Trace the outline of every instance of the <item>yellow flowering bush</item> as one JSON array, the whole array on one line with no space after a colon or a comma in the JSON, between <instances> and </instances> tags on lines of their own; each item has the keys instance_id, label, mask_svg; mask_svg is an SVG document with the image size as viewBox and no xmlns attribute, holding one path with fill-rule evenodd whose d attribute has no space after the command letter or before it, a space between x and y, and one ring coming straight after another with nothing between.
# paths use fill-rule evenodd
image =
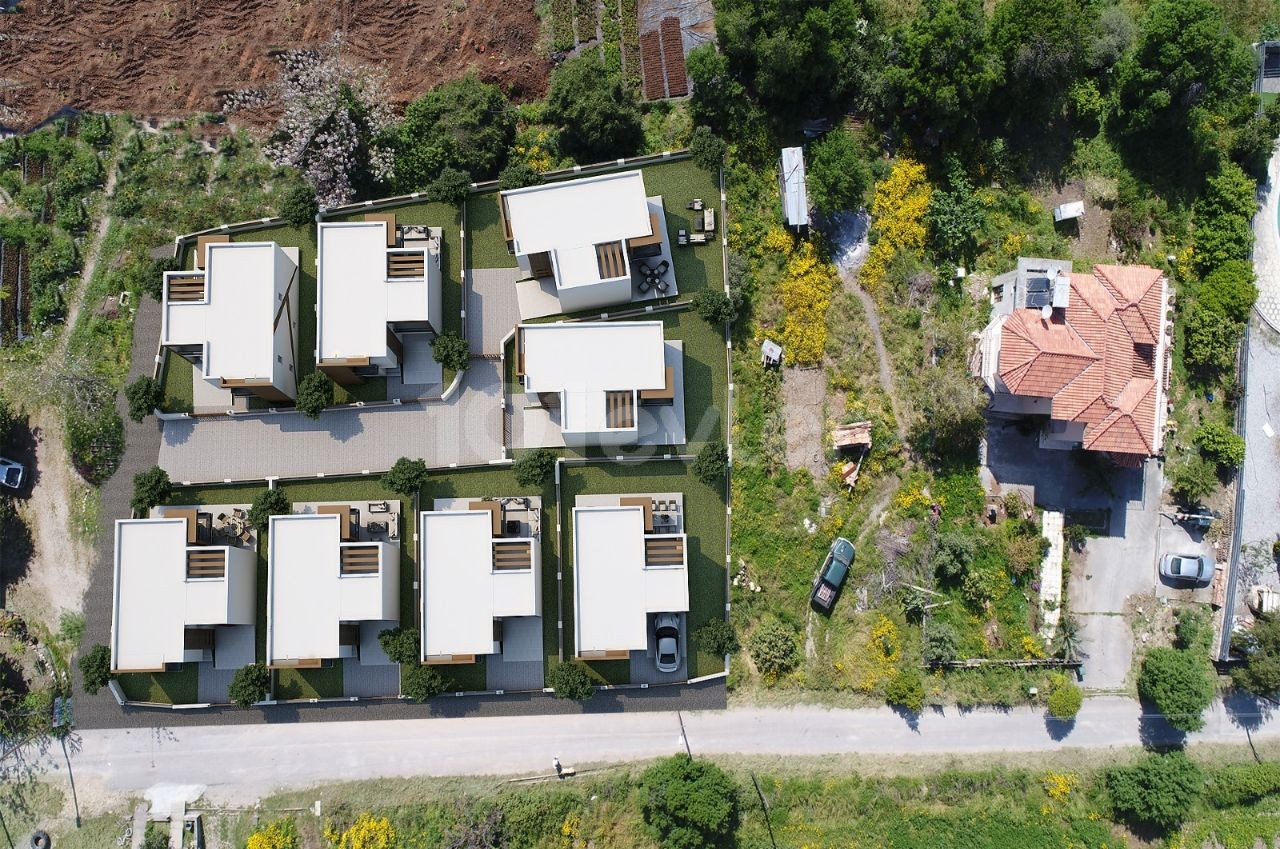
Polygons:
<instances>
[{"instance_id":1,"label":"yellow flowering bush","mask_svg":"<svg viewBox=\"0 0 1280 849\"><path fill-rule=\"evenodd\" d=\"M561 849L574 849L582 845L581 839L581 815L576 812L570 812L562 823L561 831Z\"/></svg>"},{"instance_id":2,"label":"yellow flowering bush","mask_svg":"<svg viewBox=\"0 0 1280 849\"><path fill-rule=\"evenodd\" d=\"M831 265L820 260L812 244L803 241L792 253L786 263L784 276L779 285L779 297L783 313L780 335L788 363L799 365L820 363L824 352L827 334L826 315L835 285L835 272ZM767 245L771 240L771 235L764 238Z\"/></svg>"},{"instance_id":3,"label":"yellow flowering bush","mask_svg":"<svg viewBox=\"0 0 1280 849\"><path fill-rule=\"evenodd\" d=\"M895 496L894 501L895 508L904 515L909 515L921 508L926 508L932 504L932 499L920 483L916 482L910 485L902 487Z\"/></svg>"},{"instance_id":4,"label":"yellow flowering bush","mask_svg":"<svg viewBox=\"0 0 1280 849\"><path fill-rule=\"evenodd\" d=\"M513 152L516 157L524 159L527 164L535 170L541 173L553 169L555 164L551 151L553 144L550 131L542 128L531 128L520 133L513 147Z\"/></svg>"},{"instance_id":5,"label":"yellow flowering bush","mask_svg":"<svg viewBox=\"0 0 1280 849\"><path fill-rule=\"evenodd\" d=\"M868 649L866 653L867 665L863 670L858 689L870 691L895 672L895 668L901 654L901 646L899 633L896 624L885 616L881 615L870 633Z\"/></svg>"},{"instance_id":6,"label":"yellow flowering bush","mask_svg":"<svg viewBox=\"0 0 1280 849\"><path fill-rule=\"evenodd\" d=\"M1043 659L1047 656L1044 648L1042 644L1036 637L1029 635L1024 635L1021 640L1021 647L1024 659Z\"/></svg>"},{"instance_id":7,"label":"yellow flowering bush","mask_svg":"<svg viewBox=\"0 0 1280 849\"><path fill-rule=\"evenodd\" d=\"M789 256L794 250L794 240L788 232L778 227L772 227L761 240L761 247L765 252L785 255Z\"/></svg>"},{"instance_id":8,"label":"yellow flowering bush","mask_svg":"<svg viewBox=\"0 0 1280 849\"><path fill-rule=\"evenodd\" d=\"M298 840L296 829L293 821L289 819L284 819L267 824L249 836L246 845L246 849L296 849Z\"/></svg>"},{"instance_id":9,"label":"yellow flowering bush","mask_svg":"<svg viewBox=\"0 0 1280 849\"><path fill-rule=\"evenodd\" d=\"M330 822L325 822L324 835L334 849L390 849L395 844L396 833L387 817L376 817L370 813L366 812L359 815L350 827L341 831Z\"/></svg>"},{"instance_id":10,"label":"yellow flowering bush","mask_svg":"<svg viewBox=\"0 0 1280 849\"><path fill-rule=\"evenodd\" d=\"M1047 773L1042 780L1042 784L1046 793L1053 801L1061 803L1067 801L1078 785L1078 776L1073 773Z\"/></svg>"},{"instance_id":11,"label":"yellow flowering bush","mask_svg":"<svg viewBox=\"0 0 1280 849\"><path fill-rule=\"evenodd\" d=\"M926 237L925 217L933 190L927 181L923 165L904 156L896 161L888 177L876 185L871 206L871 217L878 239L871 247L866 262L860 271L860 282L865 289L874 295L878 294L890 261L899 250L918 251L923 249Z\"/></svg>"}]
</instances>

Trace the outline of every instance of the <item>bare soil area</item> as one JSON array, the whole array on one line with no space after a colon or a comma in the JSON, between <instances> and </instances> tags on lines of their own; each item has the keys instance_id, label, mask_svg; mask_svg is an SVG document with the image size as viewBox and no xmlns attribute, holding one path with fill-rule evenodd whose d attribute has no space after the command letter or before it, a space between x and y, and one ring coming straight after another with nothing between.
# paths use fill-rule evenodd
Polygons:
<instances>
[{"instance_id":1,"label":"bare soil area","mask_svg":"<svg viewBox=\"0 0 1280 849\"><path fill-rule=\"evenodd\" d=\"M785 416L786 460L788 467L794 470L808 468L816 480L820 479L826 474L826 466L824 462L827 388L827 376L824 368L802 368L786 367L784 371L782 386L783 411Z\"/></svg>"},{"instance_id":2,"label":"bare soil area","mask_svg":"<svg viewBox=\"0 0 1280 849\"><path fill-rule=\"evenodd\" d=\"M1050 213L1059 205L1076 201L1084 201L1085 211L1083 218L1057 225L1058 231L1073 242L1073 251L1076 255L1100 261L1115 260L1118 256L1111 246L1111 211L1089 200L1084 180L1073 180L1056 189L1037 194L1039 199ZM1077 266L1076 270L1084 270Z\"/></svg>"},{"instance_id":3,"label":"bare soil area","mask_svg":"<svg viewBox=\"0 0 1280 849\"><path fill-rule=\"evenodd\" d=\"M18 13L0 15L0 124L26 128L66 106L165 117L221 109L222 94L275 78L275 51L322 44L336 29L346 33L346 51L354 61L386 67L391 97L402 104L447 80L460 77L473 67L482 79L499 84L516 100L542 96L551 64L539 50L539 26L532 0L409 0L393 3L368 3L355 0L245 0L221 4L206 0L98 0L88 3L65 0L24 0Z\"/></svg>"}]
</instances>

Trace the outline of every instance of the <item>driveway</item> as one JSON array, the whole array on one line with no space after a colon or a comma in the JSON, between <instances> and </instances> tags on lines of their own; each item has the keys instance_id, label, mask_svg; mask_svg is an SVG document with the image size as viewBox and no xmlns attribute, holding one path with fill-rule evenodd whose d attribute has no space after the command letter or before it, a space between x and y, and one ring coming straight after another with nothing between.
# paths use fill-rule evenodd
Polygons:
<instances>
[{"instance_id":1,"label":"driveway","mask_svg":"<svg viewBox=\"0 0 1280 849\"><path fill-rule=\"evenodd\" d=\"M293 411L249 416L184 419L165 422L158 463L176 481L200 483L262 479L271 475L285 478L358 474L389 469L400 456L423 458L430 468L483 464L503 457L501 379L498 361L473 359L457 392L447 401L420 402L366 409L350 408L326 411L315 421Z\"/></svg>"}]
</instances>

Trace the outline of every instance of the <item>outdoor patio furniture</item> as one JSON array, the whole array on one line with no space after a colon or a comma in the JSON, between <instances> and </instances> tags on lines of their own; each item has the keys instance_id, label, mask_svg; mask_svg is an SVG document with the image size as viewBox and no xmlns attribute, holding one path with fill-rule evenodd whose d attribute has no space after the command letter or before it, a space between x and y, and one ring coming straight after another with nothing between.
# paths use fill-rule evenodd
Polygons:
<instances>
[{"instance_id":1,"label":"outdoor patio furniture","mask_svg":"<svg viewBox=\"0 0 1280 849\"><path fill-rule=\"evenodd\" d=\"M689 244L702 245L707 243L708 239L707 235L703 233L694 233L689 235Z\"/></svg>"},{"instance_id":2,"label":"outdoor patio furniture","mask_svg":"<svg viewBox=\"0 0 1280 849\"><path fill-rule=\"evenodd\" d=\"M688 209L698 211L702 211L704 204L702 198L695 198L685 206Z\"/></svg>"},{"instance_id":3,"label":"outdoor patio furniture","mask_svg":"<svg viewBox=\"0 0 1280 849\"><path fill-rule=\"evenodd\" d=\"M225 522L228 518L226 513L219 513L216 517L217 521L221 522Z\"/></svg>"},{"instance_id":4,"label":"outdoor patio furniture","mask_svg":"<svg viewBox=\"0 0 1280 849\"><path fill-rule=\"evenodd\" d=\"M656 287L659 292L665 294L669 288L669 284L663 279L659 278L656 283Z\"/></svg>"},{"instance_id":5,"label":"outdoor patio furniture","mask_svg":"<svg viewBox=\"0 0 1280 849\"><path fill-rule=\"evenodd\" d=\"M240 508L233 508L232 512L234 516L241 519L245 519L248 515L246 511Z\"/></svg>"},{"instance_id":6,"label":"outdoor patio furniture","mask_svg":"<svg viewBox=\"0 0 1280 849\"><path fill-rule=\"evenodd\" d=\"M252 534L247 528L240 533L239 539L243 544L247 545L251 544L252 540Z\"/></svg>"},{"instance_id":7,"label":"outdoor patio furniture","mask_svg":"<svg viewBox=\"0 0 1280 849\"><path fill-rule=\"evenodd\" d=\"M368 531L371 533L379 534L387 532L387 522L370 521L367 526Z\"/></svg>"},{"instance_id":8,"label":"outdoor patio furniture","mask_svg":"<svg viewBox=\"0 0 1280 849\"><path fill-rule=\"evenodd\" d=\"M716 228L715 217L715 211L714 207L709 207L704 210L703 221L701 229L708 233L714 232Z\"/></svg>"},{"instance_id":9,"label":"outdoor patio furniture","mask_svg":"<svg viewBox=\"0 0 1280 849\"><path fill-rule=\"evenodd\" d=\"M659 275L665 274L670 267L670 263L666 260L662 260L655 268L655 273Z\"/></svg>"},{"instance_id":10,"label":"outdoor patio furniture","mask_svg":"<svg viewBox=\"0 0 1280 849\"><path fill-rule=\"evenodd\" d=\"M688 236L687 231L683 229L678 229L678 245L683 246L688 244Z\"/></svg>"},{"instance_id":11,"label":"outdoor patio furniture","mask_svg":"<svg viewBox=\"0 0 1280 849\"><path fill-rule=\"evenodd\" d=\"M647 278L643 277L637 282L637 288L640 294L647 294L651 288L650 284Z\"/></svg>"},{"instance_id":12,"label":"outdoor patio furniture","mask_svg":"<svg viewBox=\"0 0 1280 849\"><path fill-rule=\"evenodd\" d=\"M386 513L390 511L390 506L388 501L381 501L379 502L370 502L368 508L370 513Z\"/></svg>"}]
</instances>

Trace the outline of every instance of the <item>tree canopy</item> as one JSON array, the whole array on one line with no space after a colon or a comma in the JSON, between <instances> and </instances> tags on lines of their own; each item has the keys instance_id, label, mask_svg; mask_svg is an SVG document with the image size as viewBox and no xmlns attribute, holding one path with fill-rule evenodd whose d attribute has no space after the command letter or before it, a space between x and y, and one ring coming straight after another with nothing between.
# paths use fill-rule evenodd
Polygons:
<instances>
[{"instance_id":1,"label":"tree canopy","mask_svg":"<svg viewBox=\"0 0 1280 849\"><path fill-rule=\"evenodd\" d=\"M1153 754L1131 766L1112 769L1107 775L1106 784L1113 808L1120 816L1133 822L1152 825L1165 830L1176 828L1186 819L1203 790L1204 778L1201 768L1182 751L1174 751L1164 754Z\"/></svg>"},{"instance_id":2,"label":"tree canopy","mask_svg":"<svg viewBox=\"0 0 1280 849\"><path fill-rule=\"evenodd\" d=\"M448 82L414 100L406 107L403 120L393 129L393 147L396 153L394 184L398 192L422 191L448 166L467 172L472 180L479 181L495 177L505 163L507 152L515 137L515 118L510 103L499 87L481 81L476 74L471 73L459 79Z\"/></svg>"},{"instance_id":3,"label":"tree canopy","mask_svg":"<svg viewBox=\"0 0 1280 849\"><path fill-rule=\"evenodd\" d=\"M850 133L838 128L825 136L810 149L807 173L807 188L812 205L819 213L828 214L844 210L854 210L862 206L863 195L871 184L870 170L854 138Z\"/></svg>"},{"instance_id":4,"label":"tree canopy","mask_svg":"<svg viewBox=\"0 0 1280 849\"><path fill-rule=\"evenodd\" d=\"M730 776L713 763L676 754L651 766L641 776L639 789L644 820L654 831L664 849L709 849L731 845L738 822L738 805L737 788Z\"/></svg>"},{"instance_id":5,"label":"tree canopy","mask_svg":"<svg viewBox=\"0 0 1280 849\"><path fill-rule=\"evenodd\" d=\"M589 163L633 155L639 150L644 139L639 104L634 89L624 84L619 74L608 70L594 53L590 51L563 63L553 74L547 100L547 117L560 128L560 142L565 151L580 163Z\"/></svg>"},{"instance_id":6,"label":"tree canopy","mask_svg":"<svg viewBox=\"0 0 1280 849\"><path fill-rule=\"evenodd\" d=\"M1216 691L1212 668L1207 658L1198 651L1159 647L1150 650L1143 661L1138 681L1138 690L1140 697L1153 703L1173 727L1186 732L1197 731L1204 726L1203 712L1211 703Z\"/></svg>"},{"instance_id":7,"label":"tree canopy","mask_svg":"<svg viewBox=\"0 0 1280 849\"><path fill-rule=\"evenodd\" d=\"M1005 89L1010 100L1018 104L1017 117L1040 120L1059 103L1066 90L1084 69L1089 59L1089 44L1094 34L1097 17L1097 5L1079 0L1003 0L995 6L991 24L991 43L1005 70Z\"/></svg>"}]
</instances>

